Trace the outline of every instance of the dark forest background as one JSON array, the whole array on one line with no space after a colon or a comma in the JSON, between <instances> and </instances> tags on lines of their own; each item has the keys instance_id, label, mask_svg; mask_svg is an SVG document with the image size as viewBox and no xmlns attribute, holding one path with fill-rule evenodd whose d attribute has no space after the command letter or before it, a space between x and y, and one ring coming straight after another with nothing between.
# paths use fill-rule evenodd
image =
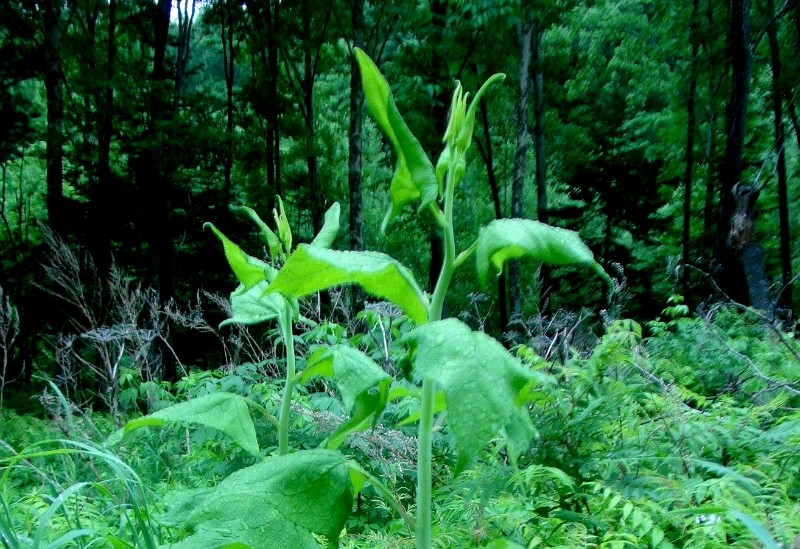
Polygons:
<instances>
[{"instance_id":1,"label":"dark forest background","mask_svg":"<svg viewBox=\"0 0 800 549\"><path fill-rule=\"evenodd\" d=\"M440 260L433 222L419 228L405 213L383 236L379 232L393 166L391 151L366 113L352 47L363 47L387 76L403 115L432 158L438 157L455 79L473 92L491 73L506 72L507 79L481 102L468 174L457 193L458 239L471 242L480 225L499 217L527 217L578 231L620 286L607 314L654 319L670 300L694 306L730 298L790 327L799 298L792 285L800 266L800 247L794 238L798 219L798 94L800 78L800 2L764 0L601 0L370 2L359 0L157 0L8 0L0 3L0 282L5 320L3 384L24 389L38 371L54 374L77 337L132 337L101 329L134 325L135 334L188 364L213 367L230 358L218 355L212 336L193 329L192 314L201 308L210 327L226 316L213 295L227 295L233 281L216 240L201 228L208 220L253 251L260 247L253 225L232 214L228 206L247 204L266 216L282 196L299 241L308 241L321 226L323 213L336 200L344 207L338 249L381 249L413 268L419 280L435 279ZM473 285L456 281L447 308L498 334L513 327L516 318L552 318L557 311L608 308L601 284L572 269L548 269L525 263L509 269L486 295L470 294ZM120 321L119 297L125 294L129 323ZM361 307L361 296L347 296L350 313ZM163 375L176 375L168 359Z\"/></svg>"}]
</instances>

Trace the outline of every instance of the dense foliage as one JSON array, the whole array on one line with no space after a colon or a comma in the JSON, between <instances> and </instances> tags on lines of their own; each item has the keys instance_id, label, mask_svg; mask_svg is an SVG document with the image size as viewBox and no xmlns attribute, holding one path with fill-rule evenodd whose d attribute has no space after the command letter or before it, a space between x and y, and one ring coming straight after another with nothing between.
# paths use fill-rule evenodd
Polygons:
<instances>
[{"instance_id":1,"label":"dense foliage","mask_svg":"<svg viewBox=\"0 0 800 549\"><path fill-rule=\"evenodd\" d=\"M0 6L0 534L4 547L497 547L800 547L799 425L800 347L795 340L796 190L800 137L795 107L800 61L800 3L738 0L666 0L366 2L362 0L40 0L14 0ZM229 295L231 277L222 253L240 285Z\"/></svg>"}]
</instances>

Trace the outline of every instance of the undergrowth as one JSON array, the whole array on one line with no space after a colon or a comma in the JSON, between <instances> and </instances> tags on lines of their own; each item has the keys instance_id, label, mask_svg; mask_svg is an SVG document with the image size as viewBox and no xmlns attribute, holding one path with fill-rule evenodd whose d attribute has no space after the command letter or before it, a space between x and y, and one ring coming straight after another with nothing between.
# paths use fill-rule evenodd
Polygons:
<instances>
[{"instance_id":1,"label":"undergrowth","mask_svg":"<svg viewBox=\"0 0 800 549\"><path fill-rule=\"evenodd\" d=\"M489 445L474 468L454 475L455 458L446 428L438 433L434 446L434 547L795 547L800 540L800 414L798 410L796 345L790 334L776 332L755 317L720 306L703 314L655 321L643 328L632 321L614 321L593 349L571 349L567 362L547 361L524 345L514 349L520 358L549 379L528 409L537 433L514 466L500 443ZM104 414L77 413L56 388L48 393L62 411L45 420L4 410L0 430L3 466L0 489L0 537L5 547L155 547L181 538L167 510L177 494L209 488L256 459L215 429L177 424L171 429L141 429L117 448L103 444L113 429L113 421ZM397 422L408 414L408 401L391 402L376 428L359 433L341 448L394 488L403 503L413 508L415 453L413 433ZM281 389L270 373L283 367L279 358L269 365L248 364L214 371L193 371L173 384L162 385L172 403L219 392L234 393L255 400L268 411L278 410ZM403 521L373 488L361 492L341 537L341 547L414 547L414 542ZM309 343L330 338L360 347L391 369L401 355L402 320L367 311L357 321L368 324L367 335L350 336L345 326L326 322L300 336ZM346 419L346 412L324 383L308 387L296 401L291 444L298 448L314 448ZM259 444L267 454L277 447L275 424L255 414Z\"/></svg>"}]
</instances>

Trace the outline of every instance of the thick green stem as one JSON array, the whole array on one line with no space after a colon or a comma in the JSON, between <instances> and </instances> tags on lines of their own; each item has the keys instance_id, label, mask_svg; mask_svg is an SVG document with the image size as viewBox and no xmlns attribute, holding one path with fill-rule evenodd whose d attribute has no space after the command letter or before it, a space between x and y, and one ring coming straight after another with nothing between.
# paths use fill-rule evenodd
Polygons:
<instances>
[{"instance_id":1,"label":"thick green stem","mask_svg":"<svg viewBox=\"0 0 800 549\"><path fill-rule=\"evenodd\" d=\"M435 396L435 382L427 377L423 381L418 440L418 470L416 540L416 549L431 549L432 543L432 442ZM453 171L448 171L443 216L438 217L444 233L445 249L443 264L432 299L429 321L441 320L446 293L456 266L455 241L453 223L453 213L454 191L457 182Z\"/></svg>"},{"instance_id":2,"label":"thick green stem","mask_svg":"<svg viewBox=\"0 0 800 549\"><path fill-rule=\"evenodd\" d=\"M278 324L286 351L286 379L279 417L278 435L279 445L279 455L283 455L287 454L289 449L288 442L288 437L291 403L294 388L297 382L295 372L296 368L295 363L295 353L292 329L291 309L287 302L282 316L279 320Z\"/></svg>"}]
</instances>

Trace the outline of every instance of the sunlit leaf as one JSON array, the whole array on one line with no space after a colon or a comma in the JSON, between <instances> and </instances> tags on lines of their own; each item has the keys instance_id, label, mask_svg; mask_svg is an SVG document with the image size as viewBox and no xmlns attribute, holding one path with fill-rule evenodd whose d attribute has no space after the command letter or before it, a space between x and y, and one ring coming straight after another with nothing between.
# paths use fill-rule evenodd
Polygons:
<instances>
[{"instance_id":1,"label":"sunlit leaf","mask_svg":"<svg viewBox=\"0 0 800 549\"><path fill-rule=\"evenodd\" d=\"M366 103L372 115L380 129L389 141L397 157L397 164L390 188L392 205L381 226L384 231L389 222L407 205L420 199L420 210L437 199L438 187L433 164L425 153L420 143L412 133L398 111L388 84L372 60L362 50L355 48L355 55L360 68Z\"/></svg>"},{"instance_id":2,"label":"sunlit leaf","mask_svg":"<svg viewBox=\"0 0 800 549\"><path fill-rule=\"evenodd\" d=\"M426 322L428 315L428 301L410 272L398 262L385 254L374 252L353 252L329 250L305 244L301 244L289 258L269 287L268 292L279 292L285 295L298 298L342 284L358 284L369 294L388 300L396 305L416 323Z\"/></svg>"},{"instance_id":3,"label":"sunlit leaf","mask_svg":"<svg viewBox=\"0 0 800 549\"><path fill-rule=\"evenodd\" d=\"M234 473L214 488L175 498L170 506L170 515L181 522L181 529L191 533L188 537L170 546L175 549L192 549L197 548L216 549L237 542L256 548L320 549L313 535L323 536L335 545L351 509L353 494L350 471L347 460L337 452L325 450L310 450L272 458Z\"/></svg>"},{"instance_id":4,"label":"sunlit leaf","mask_svg":"<svg viewBox=\"0 0 800 549\"><path fill-rule=\"evenodd\" d=\"M478 236L476 254L476 267L480 283L486 287L490 272L496 275L502 272L504 261L525 257L556 265L580 265L589 267L594 271L613 289L613 283L610 278L595 260L592 252L583 242L577 232L555 227L532 220L518 219L498 219L481 228Z\"/></svg>"}]
</instances>

